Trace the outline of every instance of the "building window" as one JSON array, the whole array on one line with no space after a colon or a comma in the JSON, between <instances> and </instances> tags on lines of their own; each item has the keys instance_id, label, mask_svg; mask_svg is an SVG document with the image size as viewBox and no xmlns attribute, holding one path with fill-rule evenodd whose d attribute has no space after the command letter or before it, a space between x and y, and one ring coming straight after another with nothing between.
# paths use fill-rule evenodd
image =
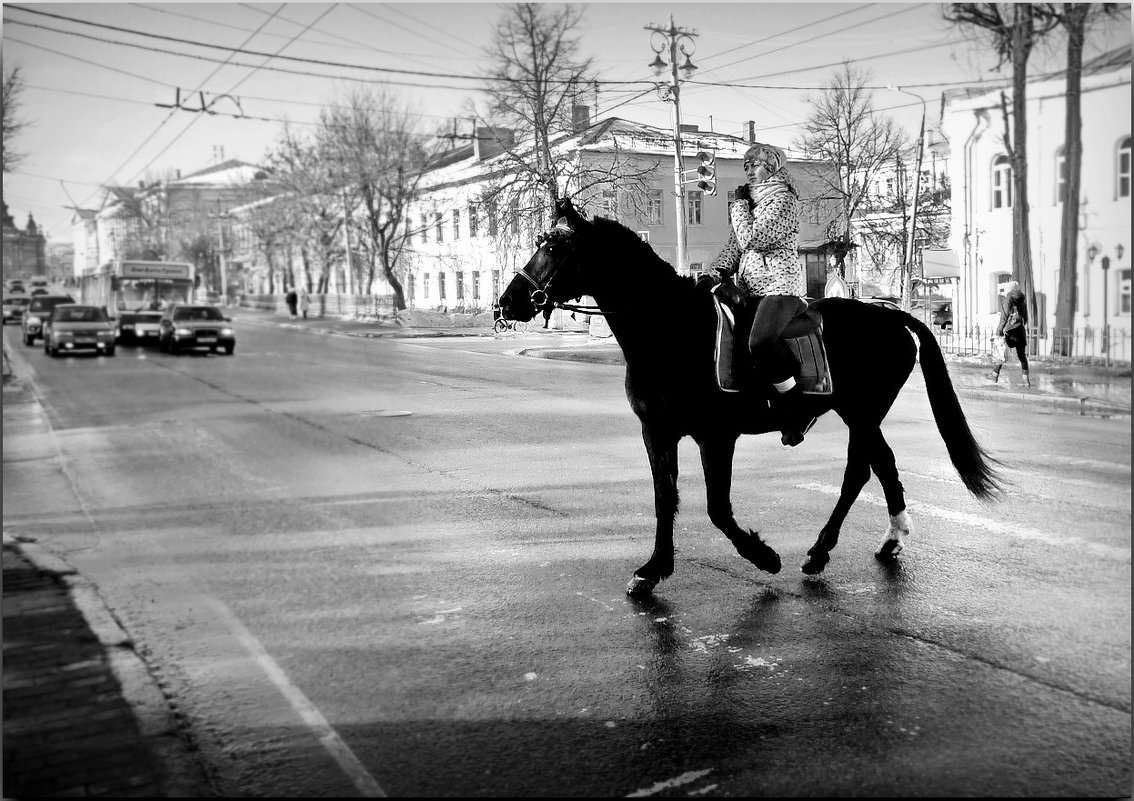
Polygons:
<instances>
[{"instance_id":1,"label":"building window","mask_svg":"<svg viewBox=\"0 0 1134 801\"><path fill-rule=\"evenodd\" d=\"M991 301L990 312L999 314L1001 297L1006 294L1006 285L1012 280L1012 276L1010 272L995 272L990 275L991 285Z\"/></svg>"},{"instance_id":2,"label":"building window","mask_svg":"<svg viewBox=\"0 0 1134 801\"><path fill-rule=\"evenodd\" d=\"M649 190L647 198L647 205L648 225L652 225L659 226L663 224L663 218L662 214L663 204L663 194L661 189Z\"/></svg>"},{"instance_id":3,"label":"building window","mask_svg":"<svg viewBox=\"0 0 1134 801\"><path fill-rule=\"evenodd\" d=\"M423 289L422 295L424 300L429 298L429 273L424 273L422 277Z\"/></svg>"},{"instance_id":4,"label":"building window","mask_svg":"<svg viewBox=\"0 0 1134 801\"><path fill-rule=\"evenodd\" d=\"M1118 284L1117 288L1118 308L1118 314L1124 316L1131 316L1131 269L1122 269L1117 272Z\"/></svg>"},{"instance_id":5,"label":"building window","mask_svg":"<svg viewBox=\"0 0 1134 801\"><path fill-rule=\"evenodd\" d=\"M500 270L491 270L492 296L494 300L499 297L500 291Z\"/></svg>"},{"instance_id":6,"label":"building window","mask_svg":"<svg viewBox=\"0 0 1134 801\"><path fill-rule=\"evenodd\" d=\"M406 227L405 232L405 240L407 244L412 244L412 222L408 214L405 223Z\"/></svg>"},{"instance_id":7,"label":"building window","mask_svg":"<svg viewBox=\"0 0 1134 801\"><path fill-rule=\"evenodd\" d=\"M463 277L464 273L458 270L455 274L455 282L456 300L461 301L464 297Z\"/></svg>"},{"instance_id":8,"label":"building window","mask_svg":"<svg viewBox=\"0 0 1134 801\"><path fill-rule=\"evenodd\" d=\"M498 232L497 209L495 201L490 201L486 207L488 222L488 232L490 237L494 238L497 236Z\"/></svg>"},{"instance_id":9,"label":"building window","mask_svg":"<svg viewBox=\"0 0 1134 801\"><path fill-rule=\"evenodd\" d=\"M1065 147L1061 145L1057 150L1055 156L1055 195L1054 204L1059 205L1066 201L1067 191L1067 168Z\"/></svg>"},{"instance_id":10,"label":"building window","mask_svg":"<svg viewBox=\"0 0 1134 801\"><path fill-rule=\"evenodd\" d=\"M470 204L468 207L468 214L469 236L472 238L478 237L477 210L475 206Z\"/></svg>"},{"instance_id":11,"label":"building window","mask_svg":"<svg viewBox=\"0 0 1134 801\"><path fill-rule=\"evenodd\" d=\"M602 215L610 219L617 219L617 204L616 193L613 191L603 191L601 207L602 211Z\"/></svg>"},{"instance_id":12,"label":"building window","mask_svg":"<svg viewBox=\"0 0 1134 801\"><path fill-rule=\"evenodd\" d=\"M480 297L479 287L480 279L480 271L473 271L471 275L472 299L475 301L479 301Z\"/></svg>"},{"instance_id":13,"label":"building window","mask_svg":"<svg viewBox=\"0 0 1134 801\"><path fill-rule=\"evenodd\" d=\"M443 242L443 224L442 226L443 217L442 213L434 213L434 224L436 236L436 241L439 243Z\"/></svg>"},{"instance_id":14,"label":"building window","mask_svg":"<svg viewBox=\"0 0 1134 801\"><path fill-rule=\"evenodd\" d=\"M1117 153L1117 197L1122 198L1129 198L1131 194L1131 137L1127 136L1120 142Z\"/></svg>"},{"instance_id":15,"label":"building window","mask_svg":"<svg viewBox=\"0 0 1134 801\"><path fill-rule=\"evenodd\" d=\"M688 193L687 202L687 222L691 225L702 225L703 197L702 191L692 191Z\"/></svg>"},{"instance_id":16,"label":"building window","mask_svg":"<svg viewBox=\"0 0 1134 801\"><path fill-rule=\"evenodd\" d=\"M993 161L992 176L992 208L1010 208L1012 204L1011 188L1012 174L1010 162L1007 156L1001 154Z\"/></svg>"},{"instance_id":17,"label":"building window","mask_svg":"<svg viewBox=\"0 0 1134 801\"><path fill-rule=\"evenodd\" d=\"M460 210L454 209L452 213L453 215L453 237L454 241L459 240L460 236Z\"/></svg>"},{"instance_id":18,"label":"building window","mask_svg":"<svg viewBox=\"0 0 1134 801\"><path fill-rule=\"evenodd\" d=\"M415 276L411 273L407 275L406 287L408 291L408 296L406 299L409 303L413 302L415 294Z\"/></svg>"},{"instance_id":19,"label":"building window","mask_svg":"<svg viewBox=\"0 0 1134 801\"><path fill-rule=\"evenodd\" d=\"M428 243L428 238L427 215L423 213L421 216L421 229L420 231L421 235L421 239L423 243Z\"/></svg>"},{"instance_id":20,"label":"building window","mask_svg":"<svg viewBox=\"0 0 1134 801\"><path fill-rule=\"evenodd\" d=\"M446 297L445 276L445 272L438 272L438 299L444 301Z\"/></svg>"}]
</instances>

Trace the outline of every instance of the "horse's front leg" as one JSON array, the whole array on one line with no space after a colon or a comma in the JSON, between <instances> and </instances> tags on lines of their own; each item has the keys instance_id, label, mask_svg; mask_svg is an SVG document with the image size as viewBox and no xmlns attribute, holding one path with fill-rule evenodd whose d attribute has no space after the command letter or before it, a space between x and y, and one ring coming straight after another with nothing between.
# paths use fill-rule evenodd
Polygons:
<instances>
[{"instance_id":1,"label":"horse's front leg","mask_svg":"<svg viewBox=\"0 0 1134 801\"><path fill-rule=\"evenodd\" d=\"M711 437L699 442L702 463L705 476L708 512L711 522L727 536L739 554L759 568L773 574L781 569L780 556L762 540L756 531L744 529L736 522L731 504L731 485L736 436L727 436Z\"/></svg>"},{"instance_id":2,"label":"horse's front leg","mask_svg":"<svg viewBox=\"0 0 1134 801\"><path fill-rule=\"evenodd\" d=\"M672 575L674 567L674 553L673 528L679 504L677 484L678 472L678 445L679 437L643 420L642 427L644 440L651 467L654 491L656 524L654 548L650 558L644 565L636 570L626 589L628 595L648 594L662 580Z\"/></svg>"},{"instance_id":3,"label":"horse's front leg","mask_svg":"<svg viewBox=\"0 0 1134 801\"><path fill-rule=\"evenodd\" d=\"M816 542L808 552L808 559L802 566L802 573L810 575L816 575L822 572L830 560L830 552L837 546L841 527L851 507L870 478L870 469L868 433L859 427L850 426L846 466L839 497L828 521L823 527Z\"/></svg>"}]
</instances>

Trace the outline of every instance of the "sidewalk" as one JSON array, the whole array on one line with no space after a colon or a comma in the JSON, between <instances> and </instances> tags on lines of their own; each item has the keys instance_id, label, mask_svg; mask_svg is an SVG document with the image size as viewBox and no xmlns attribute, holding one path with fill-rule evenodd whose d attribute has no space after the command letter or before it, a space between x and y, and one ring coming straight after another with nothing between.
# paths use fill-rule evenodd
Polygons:
<instances>
[{"instance_id":1,"label":"sidewalk","mask_svg":"<svg viewBox=\"0 0 1134 801\"><path fill-rule=\"evenodd\" d=\"M96 589L64 562L36 544L3 534L3 797L68 796L117 797L208 797L208 784L182 738L174 714L127 635L100 600ZM1032 368L1032 388L1021 387L1019 366L1005 365L999 384L991 383L988 365L975 358L949 357L950 374L959 394L1005 402L1034 404L1073 414L1130 415L1130 372L1037 362ZM382 320L292 320L285 314L235 309L229 311L237 323L301 328L319 334L364 337L496 337L486 325L466 326L441 325L405 326ZM518 355L616 365L624 363L619 346L611 339L586 338L581 323L569 331L545 330L535 322L528 332L499 335L522 345ZM5 397L18 387L18 376L12 377L6 351L2 362Z\"/></svg>"}]
</instances>

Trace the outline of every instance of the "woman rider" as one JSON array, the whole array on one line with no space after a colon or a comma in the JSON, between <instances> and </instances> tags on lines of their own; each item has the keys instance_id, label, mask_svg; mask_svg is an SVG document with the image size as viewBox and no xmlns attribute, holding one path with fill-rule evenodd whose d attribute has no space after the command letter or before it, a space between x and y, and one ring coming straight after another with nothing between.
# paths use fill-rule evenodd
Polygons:
<instances>
[{"instance_id":1,"label":"woman rider","mask_svg":"<svg viewBox=\"0 0 1134 801\"><path fill-rule=\"evenodd\" d=\"M749 349L759 377L774 386L773 406L780 420L784 445L798 446L814 418L800 411L802 392L796 381L799 364L781 337L788 323L805 308L806 279L804 267L798 256L799 222L799 195L787 169L787 157L779 147L766 144L755 144L746 151L743 164L749 182L738 188L735 199L729 206L730 232L729 242L711 266L722 275L735 275L735 283L745 295L762 296L749 338Z\"/></svg>"}]
</instances>

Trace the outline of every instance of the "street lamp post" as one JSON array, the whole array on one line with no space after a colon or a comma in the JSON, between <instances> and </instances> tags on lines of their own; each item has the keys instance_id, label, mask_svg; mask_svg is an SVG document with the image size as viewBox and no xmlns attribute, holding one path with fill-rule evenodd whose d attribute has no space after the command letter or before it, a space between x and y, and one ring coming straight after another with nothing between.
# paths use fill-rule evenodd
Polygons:
<instances>
[{"instance_id":1,"label":"street lamp post","mask_svg":"<svg viewBox=\"0 0 1134 801\"><path fill-rule=\"evenodd\" d=\"M917 216L919 202L921 170L924 152L926 113L926 100L919 95L892 85L888 87L893 91L906 94L917 98L921 102L922 110L921 120L916 161L914 191L906 257L906 262L903 272L902 299L904 309L908 310L910 306L910 287L915 260L914 251Z\"/></svg>"},{"instance_id":2,"label":"street lamp post","mask_svg":"<svg viewBox=\"0 0 1134 801\"><path fill-rule=\"evenodd\" d=\"M1108 297L1108 286L1109 284L1108 273L1110 265L1110 256L1104 255L1101 260L1101 266L1103 273L1103 343L1105 366L1110 367L1110 352L1109 321L1110 317Z\"/></svg>"},{"instance_id":3,"label":"street lamp post","mask_svg":"<svg viewBox=\"0 0 1134 801\"><path fill-rule=\"evenodd\" d=\"M655 59L650 65L657 77L661 78L669 67L668 82L658 82L658 91L662 101L673 101L673 113L675 155L674 170L674 189L677 230L676 257L678 274L684 275L687 271L686 256L686 215L682 152L680 102L680 82L678 76L679 69L686 79L690 79L697 68L691 61L691 56L695 51L694 37L698 35L696 31L676 27L671 13L668 28L662 28L652 24L645 27L651 32L651 46L655 53ZM678 52L685 56L685 62L678 66ZM668 50L669 62L662 58L662 53Z\"/></svg>"}]
</instances>

